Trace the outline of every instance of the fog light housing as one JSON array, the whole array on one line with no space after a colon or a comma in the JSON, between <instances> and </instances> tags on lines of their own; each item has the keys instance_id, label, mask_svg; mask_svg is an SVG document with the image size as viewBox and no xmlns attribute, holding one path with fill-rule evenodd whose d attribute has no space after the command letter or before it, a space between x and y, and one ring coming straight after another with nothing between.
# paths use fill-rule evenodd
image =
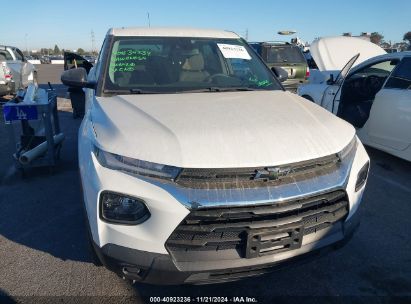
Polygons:
<instances>
[{"instance_id":1,"label":"fog light housing","mask_svg":"<svg viewBox=\"0 0 411 304\"><path fill-rule=\"evenodd\" d=\"M370 163L369 164L369 160L361 169L358 174L357 177L357 179L355 187L355 191L357 191L366 183L368 175Z\"/></svg>"},{"instance_id":2,"label":"fog light housing","mask_svg":"<svg viewBox=\"0 0 411 304\"><path fill-rule=\"evenodd\" d=\"M121 194L106 191L101 194L100 199L100 218L107 222L128 225L135 225L140 224L147 220L150 216L150 213L148 209L143 200L131 197Z\"/></svg>"}]
</instances>

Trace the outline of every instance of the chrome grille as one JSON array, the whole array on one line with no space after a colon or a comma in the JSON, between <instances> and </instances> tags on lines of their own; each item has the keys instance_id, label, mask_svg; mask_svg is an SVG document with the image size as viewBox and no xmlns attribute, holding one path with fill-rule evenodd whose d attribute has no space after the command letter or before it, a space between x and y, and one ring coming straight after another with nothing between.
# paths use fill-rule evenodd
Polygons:
<instances>
[{"instance_id":1,"label":"chrome grille","mask_svg":"<svg viewBox=\"0 0 411 304\"><path fill-rule=\"evenodd\" d=\"M189 188L198 189L217 189L240 188L245 188L264 187L268 185L276 185L286 183L295 182L312 178L332 172L338 169L338 163L341 161L337 155L333 155L308 161L273 167L234 168L219 168L215 169L189 168L184 168L175 181L178 185ZM260 172L273 172L270 176L264 176L257 174Z\"/></svg>"}]
</instances>

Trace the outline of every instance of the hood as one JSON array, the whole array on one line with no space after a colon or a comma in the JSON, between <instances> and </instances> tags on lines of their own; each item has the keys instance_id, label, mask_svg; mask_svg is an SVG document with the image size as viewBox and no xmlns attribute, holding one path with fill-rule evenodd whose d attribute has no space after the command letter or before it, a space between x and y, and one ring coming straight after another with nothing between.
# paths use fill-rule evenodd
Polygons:
<instances>
[{"instance_id":1,"label":"hood","mask_svg":"<svg viewBox=\"0 0 411 304\"><path fill-rule=\"evenodd\" d=\"M125 95L110 97L98 97L91 114L91 118L100 148L106 151L133 158L157 163L189 168L217 168L271 166L307 160L329 155L341 151L354 136L355 131L352 126L318 106L294 94L282 91L252 91L248 92L224 92L169 94Z\"/></svg>"},{"instance_id":2,"label":"hood","mask_svg":"<svg viewBox=\"0 0 411 304\"><path fill-rule=\"evenodd\" d=\"M382 48L377 45L362 38L340 36L336 37L331 37L316 39L310 46L310 52L320 71L340 71L352 57L360 52L360 56L357 60L354 65L355 66L370 58L387 53Z\"/></svg>"}]
</instances>

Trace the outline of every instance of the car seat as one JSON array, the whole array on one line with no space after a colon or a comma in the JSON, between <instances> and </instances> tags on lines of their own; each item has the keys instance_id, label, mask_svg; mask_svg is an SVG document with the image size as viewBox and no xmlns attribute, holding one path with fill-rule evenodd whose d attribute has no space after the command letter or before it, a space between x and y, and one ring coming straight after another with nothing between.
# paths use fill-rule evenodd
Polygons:
<instances>
[{"instance_id":1,"label":"car seat","mask_svg":"<svg viewBox=\"0 0 411 304\"><path fill-rule=\"evenodd\" d=\"M180 81L189 82L201 82L205 80L210 74L206 71L204 69L204 59L202 55L203 54L196 54L186 59L186 60L182 67L182 70L180 74Z\"/></svg>"}]
</instances>

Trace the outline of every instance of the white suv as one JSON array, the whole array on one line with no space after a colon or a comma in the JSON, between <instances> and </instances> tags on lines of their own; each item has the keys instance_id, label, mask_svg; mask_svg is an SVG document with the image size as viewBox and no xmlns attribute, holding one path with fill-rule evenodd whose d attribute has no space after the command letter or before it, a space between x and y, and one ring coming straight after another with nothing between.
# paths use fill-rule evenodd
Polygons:
<instances>
[{"instance_id":1,"label":"white suv","mask_svg":"<svg viewBox=\"0 0 411 304\"><path fill-rule=\"evenodd\" d=\"M86 112L79 131L79 164L86 212L92 244L100 260L110 269L127 279L159 284L198 283L227 281L264 273L280 262L346 239L358 224L358 210L369 170L369 158L351 125L305 99L285 91L272 71L268 69L246 42L234 33L225 31L172 28L109 29L96 65L87 75L84 69L76 68L63 72L62 81L68 86L85 88Z\"/></svg>"}]
</instances>

